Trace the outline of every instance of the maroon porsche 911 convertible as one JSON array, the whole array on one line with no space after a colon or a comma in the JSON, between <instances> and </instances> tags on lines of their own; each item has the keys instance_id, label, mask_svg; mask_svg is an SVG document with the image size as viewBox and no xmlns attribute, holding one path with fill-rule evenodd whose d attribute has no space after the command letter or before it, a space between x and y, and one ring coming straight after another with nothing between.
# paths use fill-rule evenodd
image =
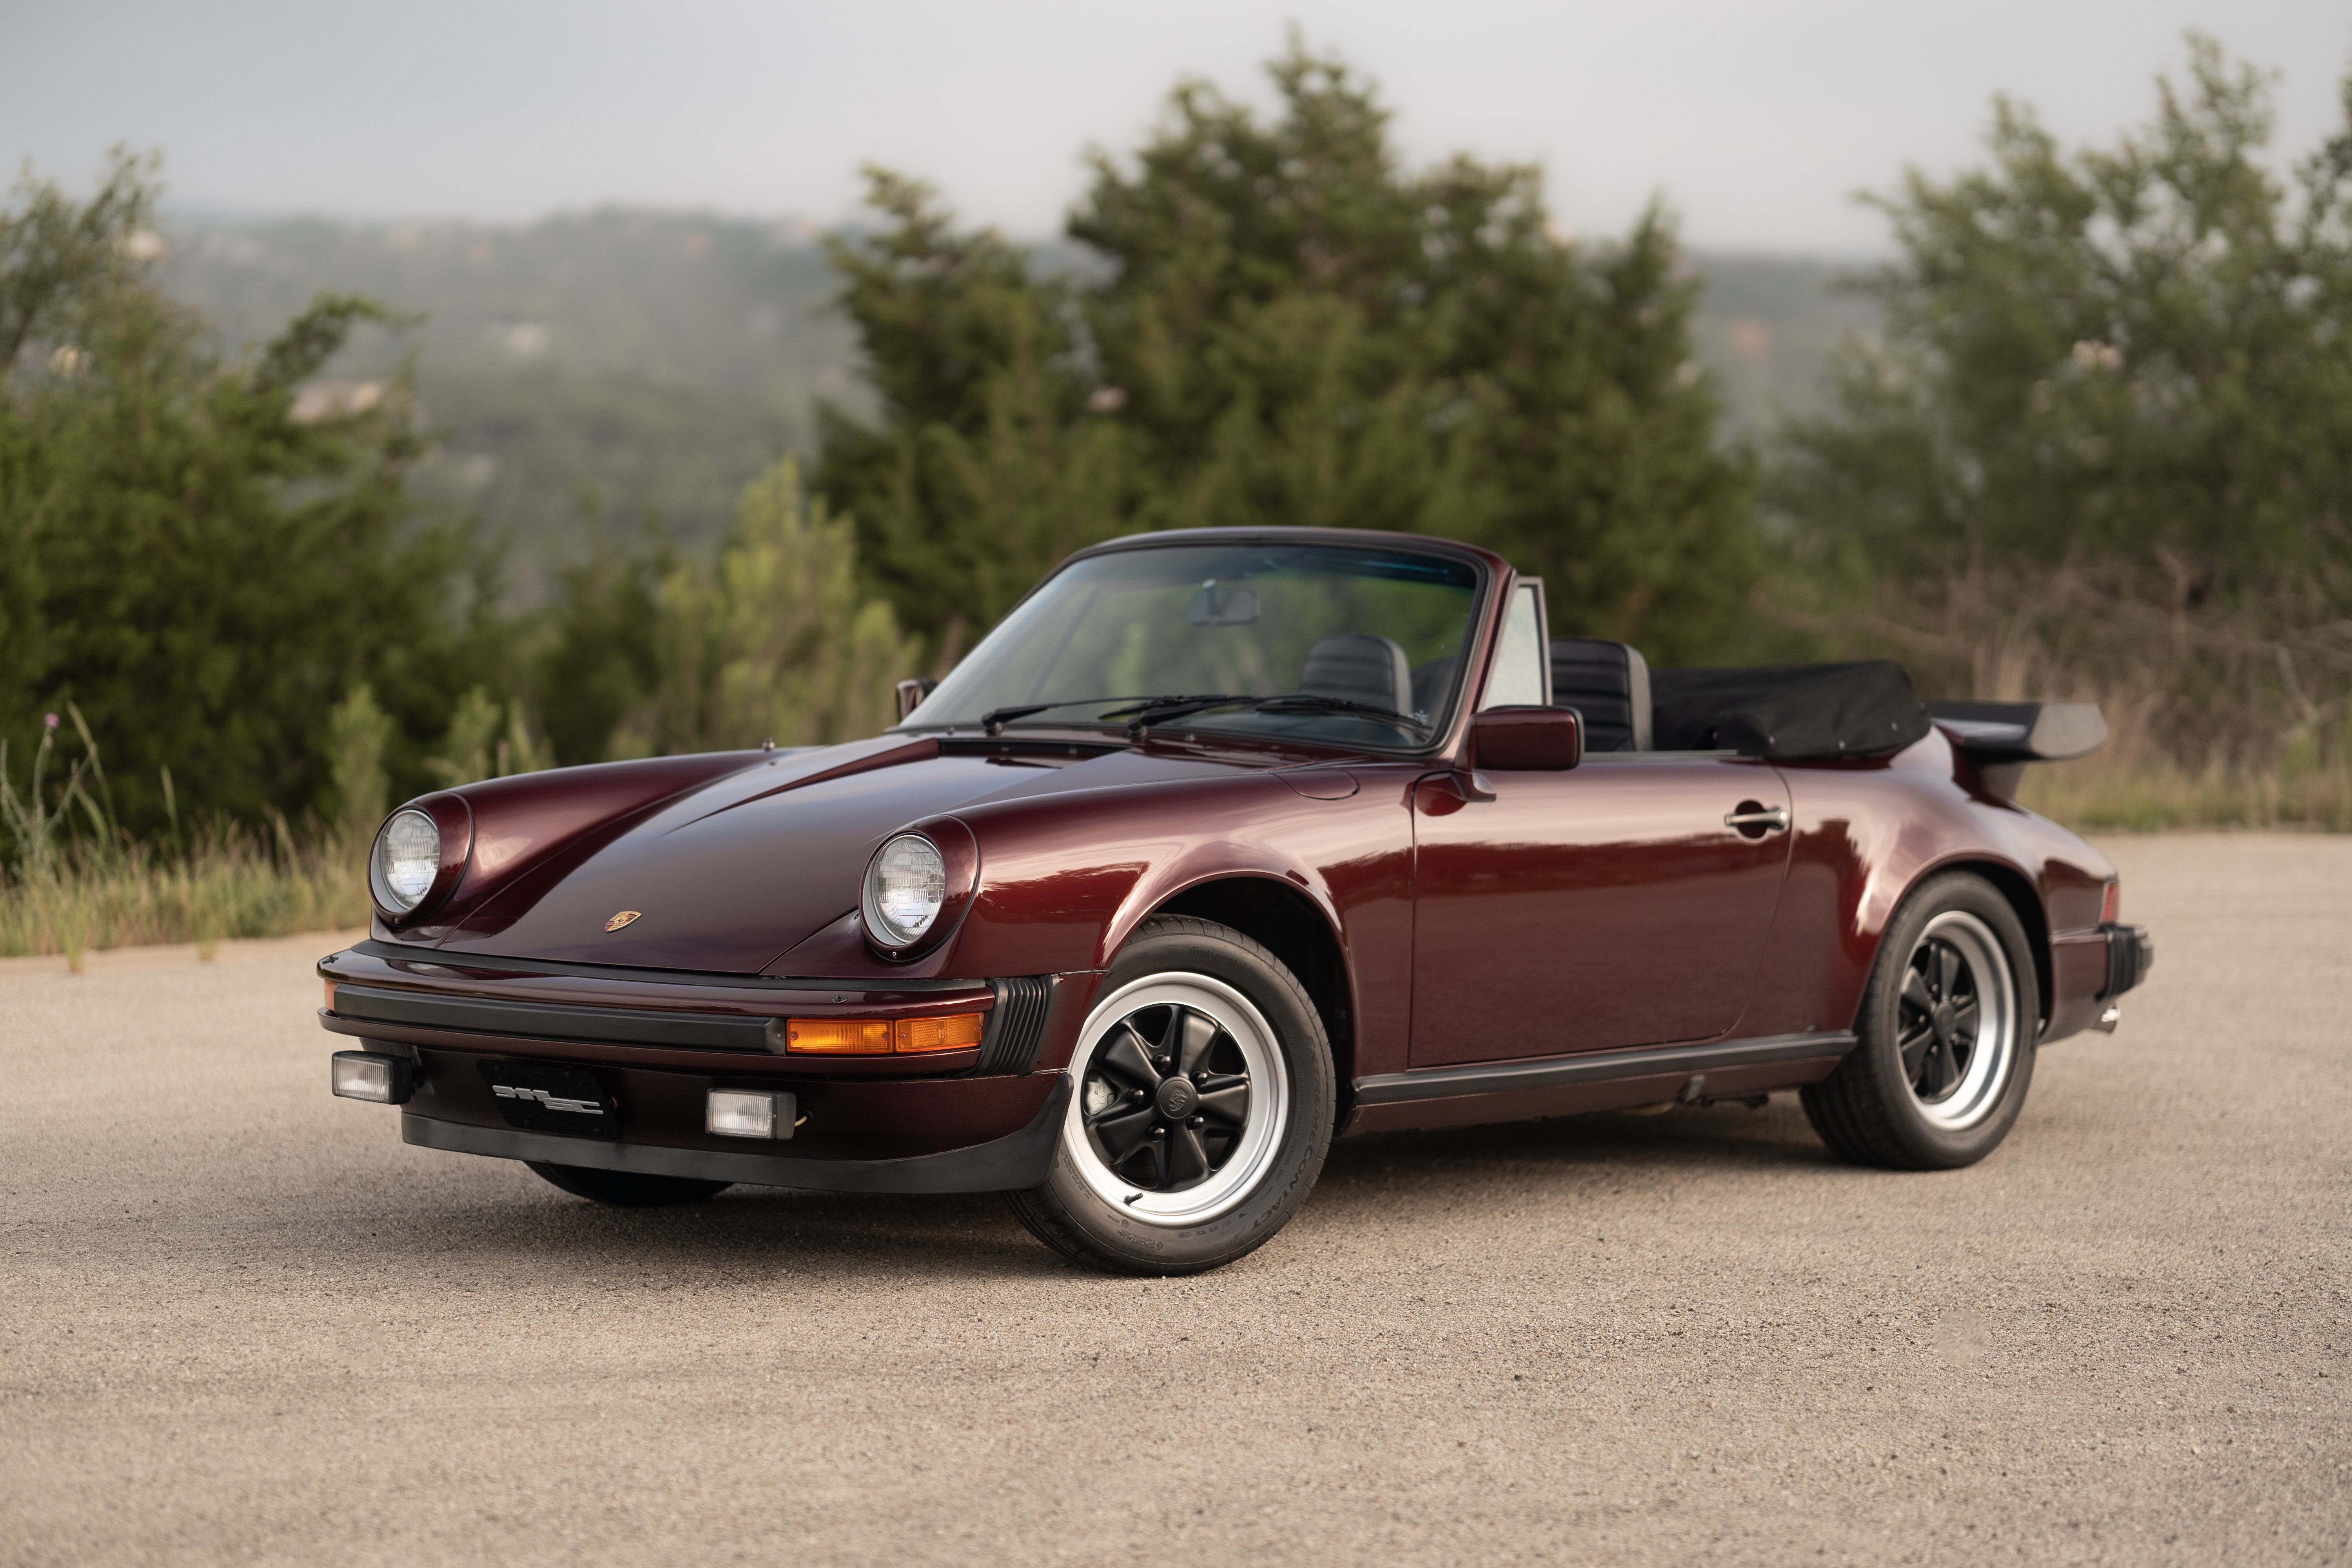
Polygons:
<instances>
[{"instance_id":1,"label":"maroon porsche 911 convertible","mask_svg":"<svg viewBox=\"0 0 2352 1568\"><path fill-rule=\"evenodd\" d=\"M323 961L325 1027L360 1047L333 1055L335 1094L401 1106L402 1138L423 1147L519 1160L567 1193L617 1205L688 1203L737 1184L891 1194L998 1191L1048 1247L1107 1269L1172 1274L1224 1264L1266 1241L1306 1199L1334 1137L1799 1091L1811 1124L1841 1157L1901 1169L1958 1167L1993 1150L2019 1116L2041 1046L2115 1021L2153 958L2146 931L2119 922L2116 873L2096 849L2012 803L2025 764L2086 752L2105 735L2094 705L1920 702L1892 663L1654 671L1626 645L1549 635L1541 585L1489 552L1433 539L1317 529L1131 536L1077 553L1045 579L942 681L901 686L902 721L871 741L563 768L427 795L390 816L372 851L372 938Z\"/></svg>"}]
</instances>

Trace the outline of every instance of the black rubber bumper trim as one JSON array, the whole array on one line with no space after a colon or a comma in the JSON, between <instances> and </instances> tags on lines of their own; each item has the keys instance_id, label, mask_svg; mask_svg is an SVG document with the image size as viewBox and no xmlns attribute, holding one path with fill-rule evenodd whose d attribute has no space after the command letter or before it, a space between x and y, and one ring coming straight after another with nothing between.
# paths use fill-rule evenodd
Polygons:
<instances>
[{"instance_id":1,"label":"black rubber bumper trim","mask_svg":"<svg viewBox=\"0 0 2352 1568\"><path fill-rule=\"evenodd\" d=\"M1370 1105L1555 1088L1633 1078L1706 1071L1843 1055L1854 1048L1857 1037L1850 1032L1819 1032L1692 1046L1648 1047L1512 1063L1488 1064L1381 1075L1355 1080L1356 1102Z\"/></svg>"},{"instance_id":2,"label":"black rubber bumper trim","mask_svg":"<svg viewBox=\"0 0 2352 1568\"><path fill-rule=\"evenodd\" d=\"M1034 1067L1053 1000L1053 976L1003 978L992 982L997 1003L986 1019L981 1058L973 1073L986 1076L1026 1074Z\"/></svg>"},{"instance_id":3,"label":"black rubber bumper trim","mask_svg":"<svg viewBox=\"0 0 2352 1568\"><path fill-rule=\"evenodd\" d=\"M2105 988L2101 992L2098 1000L2111 1000L2144 982L2154 963L2153 940L2145 926L2108 923L2099 928L2107 943Z\"/></svg>"},{"instance_id":4,"label":"black rubber bumper trim","mask_svg":"<svg viewBox=\"0 0 2352 1568\"><path fill-rule=\"evenodd\" d=\"M937 1194L1024 1190L1042 1185L1047 1179L1072 1088L1066 1073L1061 1077L1035 1118L1019 1131L986 1142L931 1154L888 1160L848 1161L690 1150L622 1142L617 1142L446 1121L404 1112L401 1136L407 1144L452 1152L641 1173L821 1191L887 1194Z\"/></svg>"},{"instance_id":5,"label":"black rubber bumper trim","mask_svg":"<svg viewBox=\"0 0 2352 1568\"><path fill-rule=\"evenodd\" d=\"M368 938L344 950L365 957L441 969L483 973L525 973L628 981L635 984L732 987L751 990L817 991L866 994L917 994L984 988L985 981L899 977L835 978L750 975L730 972L684 971L515 958L385 942Z\"/></svg>"},{"instance_id":6,"label":"black rubber bumper trim","mask_svg":"<svg viewBox=\"0 0 2352 1568\"><path fill-rule=\"evenodd\" d=\"M341 982L336 988L333 1013L347 1019L481 1034L544 1037L579 1042L781 1055L786 1048L784 1023L781 1018L521 1002L369 986Z\"/></svg>"}]
</instances>

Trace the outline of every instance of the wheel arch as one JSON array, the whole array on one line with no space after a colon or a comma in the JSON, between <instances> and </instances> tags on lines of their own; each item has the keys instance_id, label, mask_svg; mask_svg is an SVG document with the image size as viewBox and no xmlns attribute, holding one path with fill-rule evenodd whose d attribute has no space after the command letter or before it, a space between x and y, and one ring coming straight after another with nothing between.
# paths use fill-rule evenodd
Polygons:
<instances>
[{"instance_id":1,"label":"wheel arch","mask_svg":"<svg viewBox=\"0 0 2352 1568\"><path fill-rule=\"evenodd\" d=\"M1272 877L1243 874L1217 878L1189 886L1153 907L1151 914L1184 914L1222 923L1257 942L1285 963L1306 990L1325 1026L1334 1058L1337 1124L1344 1124L1352 1107L1354 1032L1352 1025L1351 980L1343 948L1326 911L1303 890Z\"/></svg>"}]
</instances>

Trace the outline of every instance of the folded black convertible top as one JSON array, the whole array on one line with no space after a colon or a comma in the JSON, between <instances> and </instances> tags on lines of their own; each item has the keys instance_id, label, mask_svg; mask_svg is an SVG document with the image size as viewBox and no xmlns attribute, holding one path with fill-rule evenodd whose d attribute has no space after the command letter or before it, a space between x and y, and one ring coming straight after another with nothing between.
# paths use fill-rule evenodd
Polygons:
<instances>
[{"instance_id":1,"label":"folded black convertible top","mask_svg":"<svg viewBox=\"0 0 2352 1568\"><path fill-rule=\"evenodd\" d=\"M1726 751L1776 760L1887 755L1927 736L1931 721L1902 666L1889 659L1853 662L1745 668L1654 669L1650 672L1654 749L1664 751Z\"/></svg>"}]
</instances>

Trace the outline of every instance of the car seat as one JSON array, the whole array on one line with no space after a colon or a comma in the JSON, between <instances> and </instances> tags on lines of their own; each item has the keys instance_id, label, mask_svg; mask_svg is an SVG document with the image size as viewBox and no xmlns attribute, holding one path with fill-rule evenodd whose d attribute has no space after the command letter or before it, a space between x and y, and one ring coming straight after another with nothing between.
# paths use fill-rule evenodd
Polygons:
<instances>
[{"instance_id":1,"label":"car seat","mask_svg":"<svg viewBox=\"0 0 2352 1568\"><path fill-rule=\"evenodd\" d=\"M1584 720L1585 749L1593 752L1648 751L1653 749L1653 708L1648 668L1641 653L1630 645L1593 638L1563 637L1551 640L1549 649L1554 706L1578 709Z\"/></svg>"},{"instance_id":2,"label":"car seat","mask_svg":"<svg viewBox=\"0 0 2352 1568\"><path fill-rule=\"evenodd\" d=\"M1342 634L1321 638L1310 649L1303 664L1297 686L1298 693L1352 700L1407 714L1413 710L1412 685L1406 654L1401 645L1390 638L1362 634Z\"/></svg>"}]
</instances>

